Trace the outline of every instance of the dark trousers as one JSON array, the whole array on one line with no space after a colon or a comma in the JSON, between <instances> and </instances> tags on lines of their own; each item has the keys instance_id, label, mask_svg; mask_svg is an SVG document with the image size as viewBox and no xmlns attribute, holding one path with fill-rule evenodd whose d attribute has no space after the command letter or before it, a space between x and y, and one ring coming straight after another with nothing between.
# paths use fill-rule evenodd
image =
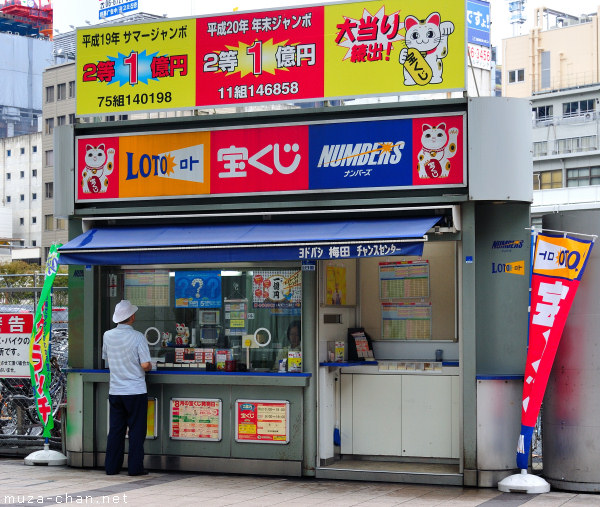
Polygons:
<instances>
[{"instance_id":1,"label":"dark trousers","mask_svg":"<svg viewBox=\"0 0 600 507\"><path fill-rule=\"evenodd\" d=\"M109 395L110 415L110 425L106 451L105 470L108 475L117 474L122 468L124 459L125 439L127 427L129 431L128 474L133 475L140 475L144 470L143 464L144 456L144 442L147 431L147 393L134 395Z\"/></svg>"}]
</instances>

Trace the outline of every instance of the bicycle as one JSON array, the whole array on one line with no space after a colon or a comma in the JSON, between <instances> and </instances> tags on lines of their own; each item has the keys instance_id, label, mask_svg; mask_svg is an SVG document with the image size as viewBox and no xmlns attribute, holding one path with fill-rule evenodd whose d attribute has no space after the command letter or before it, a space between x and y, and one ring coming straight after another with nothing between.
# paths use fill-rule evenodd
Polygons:
<instances>
[{"instance_id":1,"label":"bicycle","mask_svg":"<svg viewBox=\"0 0 600 507\"><path fill-rule=\"evenodd\" d=\"M32 385L26 378L0 378L0 435L19 435L40 436L43 432L43 427L38 417ZM52 357L50 361L51 369L51 381L49 390L50 394L55 429L60 426L60 414L59 409L65 398L65 381L63 373L56 357Z\"/></svg>"}]
</instances>

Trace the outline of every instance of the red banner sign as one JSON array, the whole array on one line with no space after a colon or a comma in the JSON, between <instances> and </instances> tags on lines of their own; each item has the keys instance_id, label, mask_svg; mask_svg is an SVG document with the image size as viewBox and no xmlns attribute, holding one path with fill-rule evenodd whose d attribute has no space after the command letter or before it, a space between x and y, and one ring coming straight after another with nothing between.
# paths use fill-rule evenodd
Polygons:
<instances>
[{"instance_id":1,"label":"red banner sign","mask_svg":"<svg viewBox=\"0 0 600 507\"><path fill-rule=\"evenodd\" d=\"M593 245L592 241L578 239L566 234L558 236L539 233L536 238L532 266L531 295L529 327L529 340L522 401L522 424L517 453L517 466L526 470L531 439L561 336L574 298Z\"/></svg>"}]
</instances>

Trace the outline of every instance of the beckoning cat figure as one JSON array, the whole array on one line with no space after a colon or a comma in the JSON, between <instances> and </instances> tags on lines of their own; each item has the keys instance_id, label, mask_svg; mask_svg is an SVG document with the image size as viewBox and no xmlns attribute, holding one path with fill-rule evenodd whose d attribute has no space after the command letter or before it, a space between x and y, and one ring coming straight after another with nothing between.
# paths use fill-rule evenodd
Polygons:
<instances>
[{"instance_id":1,"label":"beckoning cat figure","mask_svg":"<svg viewBox=\"0 0 600 507\"><path fill-rule=\"evenodd\" d=\"M453 127L446 134L446 127L445 123L441 123L435 127L425 124L422 127L423 131L421 139L422 148L419 152L418 157L418 172L419 178L444 178L449 175L451 164L449 159L455 155L457 150L457 145L458 129Z\"/></svg>"},{"instance_id":2,"label":"beckoning cat figure","mask_svg":"<svg viewBox=\"0 0 600 507\"><path fill-rule=\"evenodd\" d=\"M106 193L108 186L108 177L112 172L114 168L114 159L115 151L113 147L106 151L104 143L95 147L89 144L86 146L85 163L86 165L82 172L82 176L81 185L84 193Z\"/></svg>"},{"instance_id":3,"label":"beckoning cat figure","mask_svg":"<svg viewBox=\"0 0 600 507\"><path fill-rule=\"evenodd\" d=\"M404 25L406 31L405 40L406 47L400 51L399 63L404 66L404 85L425 85L429 83L434 84L442 82L443 66L442 59L448 55L448 37L454 30L454 24L450 21L441 22L440 13L433 12L424 21L410 15L405 18Z\"/></svg>"}]
</instances>

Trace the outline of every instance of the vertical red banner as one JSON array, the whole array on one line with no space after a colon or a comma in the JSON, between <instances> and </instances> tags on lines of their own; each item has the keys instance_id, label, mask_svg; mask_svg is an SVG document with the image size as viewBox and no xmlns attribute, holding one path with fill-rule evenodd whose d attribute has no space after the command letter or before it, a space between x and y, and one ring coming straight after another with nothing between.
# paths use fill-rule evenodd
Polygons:
<instances>
[{"instance_id":1,"label":"vertical red banner","mask_svg":"<svg viewBox=\"0 0 600 507\"><path fill-rule=\"evenodd\" d=\"M550 373L568 315L593 245L592 241L579 239L567 234L558 236L540 233L536 236L532 265L531 293L529 327L529 339L522 400L521 432L517 448L517 466L522 469L527 469L529 451L533 432L541 406Z\"/></svg>"}]
</instances>

